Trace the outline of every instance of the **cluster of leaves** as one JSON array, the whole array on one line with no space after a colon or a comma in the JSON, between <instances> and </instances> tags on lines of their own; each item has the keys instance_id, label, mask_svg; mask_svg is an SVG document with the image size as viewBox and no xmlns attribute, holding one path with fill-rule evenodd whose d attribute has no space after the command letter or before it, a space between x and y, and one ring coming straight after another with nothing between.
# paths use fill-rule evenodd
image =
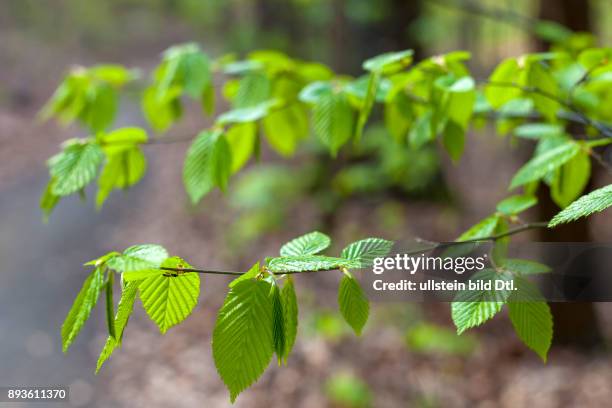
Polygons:
<instances>
[{"instance_id":1,"label":"cluster of leaves","mask_svg":"<svg viewBox=\"0 0 612 408\"><path fill-rule=\"evenodd\" d=\"M387 255L394 243L378 238L368 238L349 244L337 258L319 254L331 245L331 238L319 232L313 232L297 238L282 246L279 257L268 258L264 265L254 264L250 270L241 274L229 284L229 291L218 314L212 338L213 357L219 374L229 389L232 403L238 395L260 377L275 353L279 363L286 362L296 339L298 323L298 306L292 275L306 272L339 270L342 274L338 292L339 311L358 336L369 318L369 304L360 285L349 270L371 266L375 258ZM88 318L97 302L101 292L105 291L108 337L98 359L96 373L121 343L124 332L133 309L135 298L139 297L147 314L158 326L162 334L188 317L196 306L200 291L200 276L185 260L175 256L170 257L165 249L157 244L131 246L122 253L112 252L85 264L93 267L93 272L87 277L62 326L63 351L67 351ZM121 297L116 308L113 299L113 285L115 274L121 275Z\"/></svg>"},{"instance_id":2,"label":"cluster of leaves","mask_svg":"<svg viewBox=\"0 0 612 408\"><path fill-rule=\"evenodd\" d=\"M487 289L467 290L458 292L452 304L452 318L457 328L457 333L461 334L466 330L480 325L492 318L501 311L505 304L508 308L508 313L513 326L519 338L545 361L552 341L553 331L553 319L548 305L536 285L527 280L528 276L550 272L550 267L533 261L519 259L505 258L494 268L483 269L470 277L471 281L484 283L479 287L485 288L484 284L490 284L493 289ZM502 289L494 290L496 280L513 281L513 290Z\"/></svg>"},{"instance_id":3,"label":"cluster of leaves","mask_svg":"<svg viewBox=\"0 0 612 408\"><path fill-rule=\"evenodd\" d=\"M510 184L511 189L521 187L531 196L541 181L549 186L553 200L563 209L582 195L591 173L590 151L612 141L612 131L607 125L612 119L608 106L612 98L610 83L612 79L611 49L594 47L585 43L552 52L532 54L501 61L480 89L465 64L470 53L458 51L425 59L412 66L412 50L383 54L365 61L362 65L367 74L357 78L337 74L322 64L300 61L275 51L255 51L239 62L230 56L213 61L195 44L176 45L163 53L162 58L142 96L143 112L153 130L165 131L181 117L183 95L198 101L206 113L214 111L213 73L220 72L228 77L221 91L233 108L219 115L212 127L197 134L187 152L182 175L186 190L194 205L215 187L225 190L230 177L244 166L251 157L259 155L262 136L279 155L292 156L298 144L312 132L333 157L351 139L357 143L376 104L382 105L385 129L397 143L415 151L439 139L451 158L459 161L464 149L466 130L484 118L494 117L499 133L537 141L534 157L517 172ZM90 129L97 140L113 120L117 103L116 89L134 77L123 67L106 65L71 71L44 110L46 116L56 116L63 121L79 121ZM88 142L88 147L72 171L78 181L66 189L54 186L55 160L50 161L51 184L40 206L48 214L59 197L79 191L92 180L102 155ZM112 181L115 165L110 166L97 201L100 206L112 188L125 188L137 182L144 172L144 156L136 149L122 155L138 168L118 181ZM585 127L585 140L578 140L567 132L568 125L577 122ZM592 138L599 133L609 137L601 139ZM106 154L108 162L121 162Z\"/></svg>"},{"instance_id":4,"label":"cluster of leaves","mask_svg":"<svg viewBox=\"0 0 612 408\"><path fill-rule=\"evenodd\" d=\"M400 147L393 152L421 152L439 142L454 162L463 154L468 129L492 118L499 133L536 143L533 157L518 170L509 184L510 190L523 189L499 202L494 213L477 223L457 239L462 242L495 237L492 258L497 269L484 270L479 278L490 279L497 276L512 278L523 293L532 294L526 302L507 292L462 294L452 305L453 317L459 332L483 323L508 305L512 322L522 340L545 360L552 333L550 314L545 302L522 275L542 272L542 267L527 268L518 261L507 261L508 232L511 224L525 225L519 214L536 204L535 192L544 183L562 211L549 222L551 227L587 216L612 206L612 188L607 186L583 195L591 175L591 158L595 150L612 142L612 110L608 109L612 100L612 48L595 48L588 40L559 42L552 51L503 60L484 81L473 78L466 65L470 53L459 51L433 57L413 64L412 51L390 52L363 62L364 75L357 78L337 74L324 65L296 60L275 51L256 51L240 62L228 56L212 62L194 43L167 49L141 97L142 109L152 129L161 132L168 130L182 115L184 96L197 100L206 114L214 112L215 92L212 75L217 72L228 76L221 90L232 109L217 116L212 126L197 135L187 150L182 176L188 196L195 205L215 187L225 190L230 178L261 151L262 138L281 156L291 156L310 133L334 157L352 141L359 147L364 128L375 109L380 109L387 135ZM327 237L317 234L296 240L261 267L256 265L232 284L213 337L213 352L218 369L233 398L259 376L274 352L284 361L295 338L293 324L284 309L293 313L291 273L338 269L344 272L339 291L340 312L359 334L368 315L367 301L349 269L369 265L363 254L377 254L389 249L387 240L368 240L348 246L338 259L317 254L329 244ZM61 152L49 160L50 181L40 203L47 216L62 197L80 192L100 174L96 202L100 207L112 189L130 187L143 177L147 163L141 147L149 142L146 131L134 127L109 131L117 109L117 91L135 75L123 67L107 66L72 69L42 113L65 122L77 121L89 129L91 136L66 142ZM135 297L140 294L144 307L163 332L185 318L196 304L200 280L185 262L156 246L136 246L120 254L110 254L94 262L94 272L89 276L63 328L65 348L69 345L89 313L101 289L106 288L109 334L98 367L119 344ZM122 300L113 319L112 285L114 272L122 275ZM247 339L241 348L228 345ZM287 279L281 289L278 277Z\"/></svg>"},{"instance_id":5,"label":"cluster of leaves","mask_svg":"<svg viewBox=\"0 0 612 408\"><path fill-rule=\"evenodd\" d=\"M94 136L83 139L71 139L64 142L62 151L49 159L47 163L50 175L50 180L41 199L40 204L45 216L49 215L61 198L76 193L85 196L85 187L99 175L96 202L97 207L101 207L111 191L115 189L125 189L139 182L146 172L147 162L141 147L148 139L147 133L142 128L127 127L108 132L99 132Z\"/></svg>"}]
</instances>

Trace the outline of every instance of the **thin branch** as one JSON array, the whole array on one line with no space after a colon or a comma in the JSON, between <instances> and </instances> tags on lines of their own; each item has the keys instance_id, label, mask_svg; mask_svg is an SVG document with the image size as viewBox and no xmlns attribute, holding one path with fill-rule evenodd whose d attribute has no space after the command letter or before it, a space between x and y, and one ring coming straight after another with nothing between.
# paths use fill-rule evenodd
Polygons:
<instances>
[{"instance_id":1,"label":"thin branch","mask_svg":"<svg viewBox=\"0 0 612 408\"><path fill-rule=\"evenodd\" d=\"M494 241L532 229L547 227L548 222L535 222L525 224L505 232L484 237L461 241L456 241L445 243L435 243L431 241L432 245L420 249L403 253L406 255L414 255L432 251L442 246L451 246L462 245L468 243ZM158 269L181 273L186 273L190 272L194 273L207 274L225 275L240 276L247 272L207 270L194 268L183 268L161 267ZM324 272L334 271L343 269L343 267L323 269L309 271L294 271L278 272L277 275L285 275L309 273Z\"/></svg>"},{"instance_id":2,"label":"thin branch","mask_svg":"<svg viewBox=\"0 0 612 408\"><path fill-rule=\"evenodd\" d=\"M494 86L503 87L509 87L521 90L528 93L534 93L540 95L558 103L567 109L574 117L574 120L582 124L591 126L598 130L598 132L607 137L612 138L612 129L598 121L592 119L583 113L575 106L571 103L555 95L549 93L537 87L524 86L510 82L491 81L487 79L476 79L477 82Z\"/></svg>"}]
</instances>

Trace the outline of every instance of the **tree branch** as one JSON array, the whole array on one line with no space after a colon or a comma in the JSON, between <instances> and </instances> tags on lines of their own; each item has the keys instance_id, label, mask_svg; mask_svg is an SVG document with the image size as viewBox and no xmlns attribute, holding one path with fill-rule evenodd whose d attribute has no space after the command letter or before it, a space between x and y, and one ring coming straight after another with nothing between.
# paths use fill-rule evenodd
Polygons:
<instances>
[{"instance_id":1,"label":"tree branch","mask_svg":"<svg viewBox=\"0 0 612 408\"><path fill-rule=\"evenodd\" d=\"M528 223L507 231L503 233L495 234L484 237L461 241L456 241L443 243L428 241L433 243L430 246L416 250L403 253L409 255L414 255L429 252L441 246L451 246L462 245L468 243L492 241L496 241L502 238L514 235L528 230L547 227L548 222L536 222L532 223ZM241 276L247 272L226 271L208 270L193 268L183 268L161 267L159 269L167 271L182 273L194 273L207 274L224 275ZM343 266L337 268L323 269L311 271L295 271L279 272L278 275L285 275L309 273L336 271L343 270Z\"/></svg>"}]
</instances>

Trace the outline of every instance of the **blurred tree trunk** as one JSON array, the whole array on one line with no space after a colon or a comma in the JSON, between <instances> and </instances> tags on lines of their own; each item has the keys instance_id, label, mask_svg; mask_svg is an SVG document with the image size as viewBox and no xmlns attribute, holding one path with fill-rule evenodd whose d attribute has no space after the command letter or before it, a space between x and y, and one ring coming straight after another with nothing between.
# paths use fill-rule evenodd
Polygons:
<instances>
[{"instance_id":1,"label":"blurred tree trunk","mask_svg":"<svg viewBox=\"0 0 612 408\"><path fill-rule=\"evenodd\" d=\"M554 318L555 343L564 344L588 348L604 344L593 303L580 302L572 303L552 303L551 307ZM591 31L591 23L589 2L582 0L540 0L539 18L558 22L575 31ZM588 219L584 219L552 229L541 229L539 239L544 242L588 242L592 240ZM550 191L546 186L542 186L538 193L539 202L538 209L541 219L549 220L560 210L550 197ZM594 263L590 265L582 265L576 270L565 271L569 274L577 274L583 276L592 275L598 266ZM539 48L544 51L547 45L539 41ZM587 187L587 191L593 188L592 182ZM593 173L591 180L595 177Z\"/></svg>"}]
</instances>

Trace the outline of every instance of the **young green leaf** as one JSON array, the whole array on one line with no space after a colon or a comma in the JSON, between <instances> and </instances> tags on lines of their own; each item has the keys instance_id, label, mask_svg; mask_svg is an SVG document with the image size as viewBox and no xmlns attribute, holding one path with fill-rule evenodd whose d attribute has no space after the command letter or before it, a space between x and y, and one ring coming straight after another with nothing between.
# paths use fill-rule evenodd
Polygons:
<instances>
[{"instance_id":1,"label":"young green leaf","mask_svg":"<svg viewBox=\"0 0 612 408\"><path fill-rule=\"evenodd\" d=\"M125 328L132 312L137 292L139 282L129 282L124 284L114 321L115 337L109 336L107 339L98 359L96 369L96 374L98 373L104 363L112 354L115 349L120 346Z\"/></svg>"},{"instance_id":2,"label":"young green leaf","mask_svg":"<svg viewBox=\"0 0 612 408\"><path fill-rule=\"evenodd\" d=\"M86 321L89 317L93 308L97 302L99 295L104 283L103 281L104 271L104 267L97 267L86 279L73 304L62 326L61 332L62 340L62 347L64 352L66 352L80 331Z\"/></svg>"},{"instance_id":3,"label":"young green leaf","mask_svg":"<svg viewBox=\"0 0 612 408\"><path fill-rule=\"evenodd\" d=\"M463 128L455 122L449 119L444 129L442 141L445 148L451 158L454 162L458 162L462 155L464 150L465 144L465 132Z\"/></svg>"},{"instance_id":4,"label":"young green leaf","mask_svg":"<svg viewBox=\"0 0 612 408\"><path fill-rule=\"evenodd\" d=\"M518 64L516 58L511 58L505 60L496 67L489 79L490 84L486 86L485 91L486 99L493 108L498 109L508 102L519 97L521 94L521 90L516 87L508 86L513 84L517 84L517 80L520 76L521 69Z\"/></svg>"},{"instance_id":5,"label":"young green leaf","mask_svg":"<svg viewBox=\"0 0 612 408\"><path fill-rule=\"evenodd\" d=\"M330 246L331 241L328 235L315 231L296 238L283 245L280 250L280 255L285 257L289 256L314 255L324 250Z\"/></svg>"},{"instance_id":6,"label":"young green leaf","mask_svg":"<svg viewBox=\"0 0 612 408\"><path fill-rule=\"evenodd\" d=\"M107 279L104 285L105 291L107 328L109 333L109 337L116 339L115 331L114 318L115 313L114 308L113 291L114 275L110 270L107 275Z\"/></svg>"},{"instance_id":7,"label":"young green leaf","mask_svg":"<svg viewBox=\"0 0 612 408\"><path fill-rule=\"evenodd\" d=\"M164 132L175 122L182 116L182 106L179 96L182 89L175 87L171 88L160 95L159 87L151 86L144 91L141 102L143 113L149 124L153 129L159 132Z\"/></svg>"},{"instance_id":8,"label":"young green leaf","mask_svg":"<svg viewBox=\"0 0 612 408\"><path fill-rule=\"evenodd\" d=\"M553 332L553 318L549 307L536 286L524 279L516 278L515 283L516 291L509 297L508 304L509 315L516 333L523 342L530 348L537 353L545 363L547 359L547 354L552 342Z\"/></svg>"},{"instance_id":9,"label":"young green leaf","mask_svg":"<svg viewBox=\"0 0 612 408\"><path fill-rule=\"evenodd\" d=\"M340 282L338 294L338 302L341 313L345 320L353 329L357 335L361 335L363 327L367 321L369 313L369 302L357 280L348 271L344 271L343 277Z\"/></svg>"},{"instance_id":10,"label":"young green leaf","mask_svg":"<svg viewBox=\"0 0 612 408\"><path fill-rule=\"evenodd\" d=\"M273 258L267 263L268 270L274 273L297 272L307 272L337 269L341 267L350 268L358 268L362 264L358 261L341 258L337 258L319 255L302 255L300 256L289 256Z\"/></svg>"},{"instance_id":11,"label":"young green leaf","mask_svg":"<svg viewBox=\"0 0 612 408\"><path fill-rule=\"evenodd\" d=\"M122 255L113 257L107 260L108 267L119 272L127 272L158 268L168 257L168 253L162 246L153 244L146 244L142 245L137 245L127 248Z\"/></svg>"},{"instance_id":12,"label":"young green leaf","mask_svg":"<svg viewBox=\"0 0 612 408\"><path fill-rule=\"evenodd\" d=\"M352 243L343 249L340 257L354 261L359 265L358 268L364 268L372 265L375 258L386 256L391 250L394 243L390 241L379 238L367 238Z\"/></svg>"},{"instance_id":13,"label":"young green leaf","mask_svg":"<svg viewBox=\"0 0 612 408\"><path fill-rule=\"evenodd\" d=\"M517 187L542 178L567 162L577 155L581 150L580 146L571 140L552 149L546 151L541 154L537 155L533 158L517 171L511 182L510 189L513 189Z\"/></svg>"},{"instance_id":14,"label":"young green leaf","mask_svg":"<svg viewBox=\"0 0 612 408\"><path fill-rule=\"evenodd\" d=\"M257 127L255 123L242 123L231 126L227 131L225 135L231 156L231 173L233 174L239 171L248 161L253 155L257 141Z\"/></svg>"},{"instance_id":15,"label":"young green leaf","mask_svg":"<svg viewBox=\"0 0 612 408\"><path fill-rule=\"evenodd\" d=\"M81 142L75 141L64 148L62 152L57 155L52 157L48 162L51 176L54 180L52 187L52 194L59 196L66 196L81 190L95 178L99 167L104 157L102 150L99 145L93 142Z\"/></svg>"},{"instance_id":16,"label":"young green leaf","mask_svg":"<svg viewBox=\"0 0 612 408\"><path fill-rule=\"evenodd\" d=\"M467 290L458 292L451 306L452 313L452 319L457 329L457 333L460 334L470 328L480 325L491 318L500 311L508 295L506 291L484 290ZM502 278L495 270L489 269L484 269L474 274L469 280L476 281L490 282L494 285L494 280Z\"/></svg>"},{"instance_id":17,"label":"young green leaf","mask_svg":"<svg viewBox=\"0 0 612 408\"><path fill-rule=\"evenodd\" d=\"M518 137L528 139L532 139L536 140L548 137L553 137L561 135L564 133L563 127L557 124L543 123L530 123L519 126L514 129L514 135Z\"/></svg>"},{"instance_id":18,"label":"young green leaf","mask_svg":"<svg viewBox=\"0 0 612 408\"><path fill-rule=\"evenodd\" d=\"M588 194L581 197L556 215L547 226L554 227L560 224L570 222L580 218L588 216L596 212L600 212L609 207L612 206L612 184L596 190L595 190Z\"/></svg>"},{"instance_id":19,"label":"young green leaf","mask_svg":"<svg viewBox=\"0 0 612 408\"><path fill-rule=\"evenodd\" d=\"M537 199L535 196L527 195L514 195L503 200L498 203L496 207L497 211L498 211L506 215L513 215L518 214L537 204Z\"/></svg>"},{"instance_id":20,"label":"young green leaf","mask_svg":"<svg viewBox=\"0 0 612 408\"><path fill-rule=\"evenodd\" d=\"M254 106L269 99L271 95L271 84L269 79L264 73L257 71L252 71L240 79L239 86L233 101L232 100L234 108L246 108Z\"/></svg>"},{"instance_id":21,"label":"young green leaf","mask_svg":"<svg viewBox=\"0 0 612 408\"><path fill-rule=\"evenodd\" d=\"M106 133L102 133L95 137L107 155L111 155L133 149L139 145L147 142L148 138L146 131L144 129L136 127L125 127Z\"/></svg>"},{"instance_id":22,"label":"young green leaf","mask_svg":"<svg viewBox=\"0 0 612 408\"><path fill-rule=\"evenodd\" d=\"M322 95L313 108L312 120L315 133L319 139L329 150L334 157L340 148L350 139L353 133L354 123L354 116L352 108L346 99L346 95L333 93Z\"/></svg>"},{"instance_id":23,"label":"young green leaf","mask_svg":"<svg viewBox=\"0 0 612 408\"><path fill-rule=\"evenodd\" d=\"M367 89L366 94L361 106L358 116L356 128L356 133L355 140L360 140L364 128L366 124L371 112L375 102L377 92L381 77L379 73L372 72L369 77Z\"/></svg>"},{"instance_id":24,"label":"young green leaf","mask_svg":"<svg viewBox=\"0 0 612 408\"><path fill-rule=\"evenodd\" d=\"M61 197L53 193L53 184L55 183L55 179L51 178L48 183L40 199L39 205L43 213L43 218L44 222L47 222L49 218L51 213L55 207L61 199Z\"/></svg>"},{"instance_id":25,"label":"young green leaf","mask_svg":"<svg viewBox=\"0 0 612 408\"><path fill-rule=\"evenodd\" d=\"M492 215L482 220L473 226L456 239L459 241L465 241L478 239L488 237L492 235L496 228L499 222L500 217L496 215Z\"/></svg>"},{"instance_id":26,"label":"young green leaf","mask_svg":"<svg viewBox=\"0 0 612 408\"><path fill-rule=\"evenodd\" d=\"M307 112L303 106L289 105L282 109L269 113L262 121L265 136L271 147L279 154L286 157L293 155L300 140L305 139L308 135L308 117Z\"/></svg>"},{"instance_id":27,"label":"young green leaf","mask_svg":"<svg viewBox=\"0 0 612 408\"><path fill-rule=\"evenodd\" d=\"M273 307L273 340L274 350L277 356L278 363L279 367L285 355L286 345L286 334L284 310L280 290L277 284L274 281L271 285L270 295Z\"/></svg>"},{"instance_id":28,"label":"young green leaf","mask_svg":"<svg viewBox=\"0 0 612 408\"><path fill-rule=\"evenodd\" d=\"M285 342L285 348L282 356L285 363L294 345L297 336L298 320L298 307L294 284L291 276L288 276L281 290L281 298L284 316Z\"/></svg>"},{"instance_id":29,"label":"young green leaf","mask_svg":"<svg viewBox=\"0 0 612 408\"><path fill-rule=\"evenodd\" d=\"M500 268L522 275L526 275L539 274L550 272L551 268L546 265L531 260L517 259L508 258L502 260L499 264Z\"/></svg>"},{"instance_id":30,"label":"young green leaf","mask_svg":"<svg viewBox=\"0 0 612 408\"><path fill-rule=\"evenodd\" d=\"M415 124L409 132L408 139L410 144L413 149L418 149L434 139L436 135L432 130L432 118L433 116L432 111L428 110L417 118Z\"/></svg>"},{"instance_id":31,"label":"young green leaf","mask_svg":"<svg viewBox=\"0 0 612 408\"><path fill-rule=\"evenodd\" d=\"M200 291L200 278L198 274L194 273L186 273L175 276L155 276L142 280L139 285L140 296L145 310L149 316L158 326L162 334L166 332L169 328L181 322L190 315L196 305ZM162 267L183 268L191 268L188 264L178 257L172 257L165 260L161 265Z\"/></svg>"},{"instance_id":32,"label":"young green leaf","mask_svg":"<svg viewBox=\"0 0 612 408\"><path fill-rule=\"evenodd\" d=\"M256 121L261 119L280 106L282 102L276 99L274 99L265 101L253 106L244 108L240 108L228 111L224 113L217 118L217 123L221 125L240 123L247 123Z\"/></svg>"},{"instance_id":33,"label":"young green leaf","mask_svg":"<svg viewBox=\"0 0 612 408\"><path fill-rule=\"evenodd\" d=\"M232 163L231 154L228 144L221 132L215 131L203 131L196 138L188 150L185 161L183 172L183 181L187 192L193 204L195 204L215 186L225 189L231 170Z\"/></svg>"},{"instance_id":34,"label":"young green leaf","mask_svg":"<svg viewBox=\"0 0 612 408\"><path fill-rule=\"evenodd\" d=\"M591 175L591 161L588 153L582 150L578 154L558 169L555 172L550 183L550 189L551 197L559 207L564 208L579 197L586 187Z\"/></svg>"},{"instance_id":35,"label":"young green leaf","mask_svg":"<svg viewBox=\"0 0 612 408\"><path fill-rule=\"evenodd\" d=\"M556 121L556 114L560 107L559 103L556 99L560 94L559 88L555 80L550 72L544 68L543 64L537 61L529 63L527 78L528 85L538 90L538 92L532 92L530 95L537 110L550 121Z\"/></svg>"},{"instance_id":36,"label":"young green leaf","mask_svg":"<svg viewBox=\"0 0 612 408\"><path fill-rule=\"evenodd\" d=\"M382 74L387 75L397 72L408 66L412 63L414 51L412 50L403 50L405 51L389 52L373 57L365 61L362 66L365 70Z\"/></svg>"},{"instance_id":37,"label":"young green leaf","mask_svg":"<svg viewBox=\"0 0 612 408\"><path fill-rule=\"evenodd\" d=\"M139 182L145 174L147 165L146 158L143 153L139 148L135 147L134 148L117 153L110 156L104 166L98 180L98 189L96 197L96 207L100 209L110 193L114 189L125 189Z\"/></svg>"},{"instance_id":38,"label":"young green leaf","mask_svg":"<svg viewBox=\"0 0 612 408\"><path fill-rule=\"evenodd\" d=\"M247 279L239 282L231 288L218 315L212 338L212 348L214 361L218 372L230 393L230 398L233 403L237 396L259 378L269 363L274 351L273 340L273 305L269 296L270 290L270 283L261 280Z\"/></svg>"},{"instance_id":39,"label":"young green leaf","mask_svg":"<svg viewBox=\"0 0 612 408\"><path fill-rule=\"evenodd\" d=\"M241 275L237 278L230 282L229 287L231 288L233 287L240 282L244 280L257 278L256 277L260 274L260 267L259 262L255 264L248 270L248 271Z\"/></svg>"}]
</instances>

